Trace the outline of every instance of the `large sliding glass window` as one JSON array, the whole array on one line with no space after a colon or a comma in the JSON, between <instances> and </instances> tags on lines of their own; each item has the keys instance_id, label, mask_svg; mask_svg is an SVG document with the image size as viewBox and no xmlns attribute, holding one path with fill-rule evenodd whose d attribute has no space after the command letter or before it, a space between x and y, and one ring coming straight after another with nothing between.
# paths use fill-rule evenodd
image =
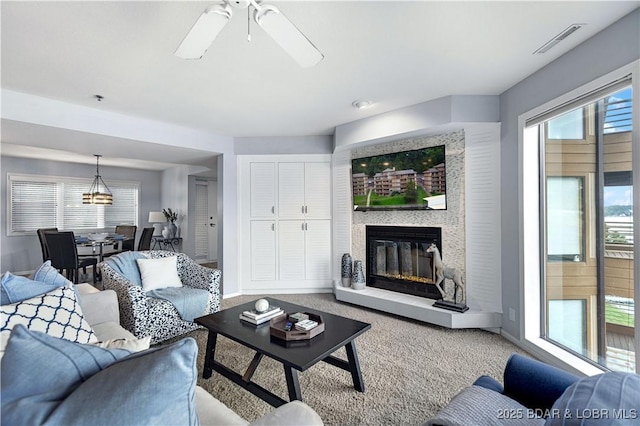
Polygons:
<instances>
[{"instance_id":1,"label":"large sliding glass window","mask_svg":"<svg viewBox=\"0 0 640 426\"><path fill-rule=\"evenodd\" d=\"M539 145L539 213L540 321L540 337L574 355L613 371L637 371L635 331L639 321L634 314L639 295L634 292L634 265L633 166L632 91L630 78L612 84L529 120L526 125L525 135L534 135Z\"/></svg>"}]
</instances>

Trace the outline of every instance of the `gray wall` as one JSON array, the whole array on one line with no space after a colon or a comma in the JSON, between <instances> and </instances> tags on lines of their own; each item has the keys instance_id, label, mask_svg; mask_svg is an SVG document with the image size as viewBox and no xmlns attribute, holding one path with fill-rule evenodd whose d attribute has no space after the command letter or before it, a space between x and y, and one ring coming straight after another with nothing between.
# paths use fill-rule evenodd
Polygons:
<instances>
[{"instance_id":1,"label":"gray wall","mask_svg":"<svg viewBox=\"0 0 640 426\"><path fill-rule=\"evenodd\" d=\"M234 154L239 155L262 155L285 154L331 154L333 150L333 137L326 135L324 136L321 135L317 136L304 136L266 137L242 137L234 138Z\"/></svg>"},{"instance_id":2,"label":"gray wall","mask_svg":"<svg viewBox=\"0 0 640 426\"><path fill-rule=\"evenodd\" d=\"M0 169L2 173L0 184L0 203L1 207L0 216L0 271L20 272L33 270L42 263L41 250L36 234L25 236L7 236L7 172L28 174L90 178L95 175L95 166L70 163L38 160L4 156L0 156ZM147 222L149 211L161 211L161 172L123 168L100 166L101 176L107 180L124 180L140 182L140 193L138 219L138 238L141 233L141 229L152 225Z\"/></svg>"},{"instance_id":3,"label":"gray wall","mask_svg":"<svg viewBox=\"0 0 640 426\"><path fill-rule=\"evenodd\" d=\"M640 8L636 10L503 93L500 97L500 118L502 123L501 151L502 269L502 290L503 312L509 312L509 308L516 309L516 321L510 321L506 315L503 321L503 331L521 340L521 322L520 301L522 296L521 277L523 273L519 255L522 242L519 237L519 201L520 197L518 183L518 116L608 73L632 62L640 57Z\"/></svg>"},{"instance_id":4,"label":"gray wall","mask_svg":"<svg viewBox=\"0 0 640 426\"><path fill-rule=\"evenodd\" d=\"M399 138L407 138L446 133L464 128L464 123L489 122L499 122L499 101L498 96L483 95L453 95L431 100L415 105L404 108L383 113L352 122L336 126L334 141L334 147L336 151L347 149L363 144L376 144L395 141Z\"/></svg>"}]
</instances>

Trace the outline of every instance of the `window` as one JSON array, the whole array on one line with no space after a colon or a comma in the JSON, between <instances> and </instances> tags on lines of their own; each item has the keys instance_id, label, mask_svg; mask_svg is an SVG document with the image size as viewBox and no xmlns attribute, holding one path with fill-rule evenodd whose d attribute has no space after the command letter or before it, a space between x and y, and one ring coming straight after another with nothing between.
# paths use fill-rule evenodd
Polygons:
<instances>
[{"instance_id":1,"label":"window","mask_svg":"<svg viewBox=\"0 0 640 426\"><path fill-rule=\"evenodd\" d=\"M527 120L523 130L523 149L525 290L525 305L536 298L541 301L538 309L525 308L525 338L553 355L567 360L571 357L583 360L585 364L615 371L636 372L638 344L635 331L640 322L634 315L638 298L634 287L635 265L634 261L633 156L633 113L631 79L627 77L606 86L594 90ZM534 157L538 158L537 166L528 161ZM527 208L538 209L537 213L528 212Z\"/></svg>"},{"instance_id":2,"label":"window","mask_svg":"<svg viewBox=\"0 0 640 426\"><path fill-rule=\"evenodd\" d=\"M548 306L548 322L555 325L549 331L548 338L582 355L586 355L585 349L586 345L586 300L550 300Z\"/></svg>"},{"instance_id":3,"label":"window","mask_svg":"<svg viewBox=\"0 0 640 426\"><path fill-rule=\"evenodd\" d=\"M581 107L575 110L568 112L548 121L548 139L561 140L584 140L584 124L583 117L584 111Z\"/></svg>"},{"instance_id":4,"label":"window","mask_svg":"<svg viewBox=\"0 0 640 426\"><path fill-rule=\"evenodd\" d=\"M580 261L584 258L583 241L583 221L585 209L583 191L583 177L548 176L546 192L547 196L547 255L549 261Z\"/></svg>"},{"instance_id":5,"label":"window","mask_svg":"<svg viewBox=\"0 0 640 426\"><path fill-rule=\"evenodd\" d=\"M66 230L91 230L115 227L116 225L125 223L137 225L139 182L111 181L106 182L113 194L113 205L109 206L82 205L82 193L87 191L93 180L48 176L8 174L9 189L8 194L9 218L8 235L16 235L34 233L36 229L55 227Z\"/></svg>"}]
</instances>

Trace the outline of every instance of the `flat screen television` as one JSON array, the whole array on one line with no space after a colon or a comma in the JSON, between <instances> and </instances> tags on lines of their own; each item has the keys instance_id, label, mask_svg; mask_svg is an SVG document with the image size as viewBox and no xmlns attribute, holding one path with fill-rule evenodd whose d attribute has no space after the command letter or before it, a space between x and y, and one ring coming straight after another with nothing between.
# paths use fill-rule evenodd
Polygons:
<instances>
[{"instance_id":1,"label":"flat screen television","mask_svg":"<svg viewBox=\"0 0 640 426\"><path fill-rule=\"evenodd\" d=\"M441 145L415 150L398 152L361 158L352 159L352 192L355 211L385 210L441 210L446 209L446 179L445 146Z\"/></svg>"}]
</instances>

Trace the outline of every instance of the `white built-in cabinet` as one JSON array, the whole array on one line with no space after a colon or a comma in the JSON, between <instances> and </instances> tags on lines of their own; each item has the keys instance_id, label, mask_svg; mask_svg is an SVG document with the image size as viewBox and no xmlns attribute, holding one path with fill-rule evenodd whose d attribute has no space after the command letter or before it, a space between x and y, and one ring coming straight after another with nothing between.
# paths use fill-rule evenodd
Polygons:
<instances>
[{"instance_id":1,"label":"white built-in cabinet","mask_svg":"<svg viewBox=\"0 0 640 426\"><path fill-rule=\"evenodd\" d=\"M331 164L329 155L312 155L308 156L239 156L239 199L241 228L240 249L240 270L241 288L244 293L258 293L306 291L331 288L332 267L331 222Z\"/></svg>"}]
</instances>

